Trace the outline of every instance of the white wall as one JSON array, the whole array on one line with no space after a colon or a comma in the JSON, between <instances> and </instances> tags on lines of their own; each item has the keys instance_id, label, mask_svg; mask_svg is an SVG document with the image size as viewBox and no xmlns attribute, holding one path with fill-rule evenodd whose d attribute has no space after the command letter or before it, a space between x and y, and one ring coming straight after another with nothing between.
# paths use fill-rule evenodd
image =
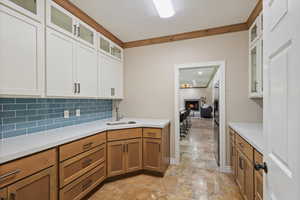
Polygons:
<instances>
[{"instance_id":1,"label":"white wall","mask_svg":"<svg viewBox=\"0 0 300 200\"><path fill-rule=\"evenodd\" d=\"M185 107L185 99L199 99L202 97L206 97L207 103L207 104L212 105L212 88L208 87L209 88L193 88L183 89L179 89L179 107L180 109L184 109Z\"/></svg>"},{"instance_id":2,"label":"white wall","mask_svg":"<svg viewBox=\"0 0 300 200\"><path fill-rule=\"evenodd\" d=\"M262 101L254 101L248 98L248 32L240 32L195 39L174 42L162 44L141 47L125 49L124 78L125 82L125 98L121 104L121 112L130 117L166 118L171 120L172 124L171 129L171 155L174 156L174 74L174 69L176 64L196 63L225 60L226 64L226 117L227 121L244 122L262 122ZM229 147L227 153L227 164L229 159ZM227 144L230 143L227 136Z\"/></svg>"}]
</instances>

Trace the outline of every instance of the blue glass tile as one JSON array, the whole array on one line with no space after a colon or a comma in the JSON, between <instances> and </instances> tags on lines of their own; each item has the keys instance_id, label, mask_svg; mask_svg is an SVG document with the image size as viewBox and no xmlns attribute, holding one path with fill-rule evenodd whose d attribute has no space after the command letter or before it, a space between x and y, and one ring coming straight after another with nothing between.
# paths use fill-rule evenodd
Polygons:
<instances>
[{"instance_id":1,"label":"blue glass tile","mask_svg":"<svg viewBox=\"0 0 300 200\"><path fill-rule=\"evenodd\" d=\"M16 129L20 129L27 128L35 127L36 126L36 122L24 122L22 123L17 123L16 125Z\"/></svg>"},{"instance_id":2,"label":"blue glass tile","mask_svg":"<svg viewBox=\"0 0 300 200\"><path fill-rule=\"evenodd\" d=\"M44 115L39 115L35 116L29 116L27 117L27 121L34 121L46 119L46 116Z\"/></svg>"},{"instance_id":3,"label":"blue glass tile","mask_svg":"<svg viewBox=\"0 0 300 200\"><path fill-rule=\"evenodd\" d=\"M49 125L54 123L53 120L54 119L48 119L44 120L41 120L37 122L38 127L39 126L42 126Z\"/></svg>"},{"instance_id":4,"label":"blue glass tile","mask_svg":"<svg viewBox=\"0 0 300 200\"><path fill-rule=\"evenodd\" d=\"M15 113L17 112L14 111L3 111L5 112L0 112L0 118L8 118L15 117Z\"/></svg>"},{"instance_id":5,"label":"blue glass tile","mask_svg":"<svg viewBox=\"0 0 300 200\"><path fill-rule=\"evenodd\" d=\"M37 109L46 108L46 104L28 104L28 109Z\"/></svg>"},{"instance_id":6,"label":"blue glass tile","mask_svg":"<svg viewBox=\"0 0 300 200\"><path fill-rule=\"evenodd\" d=\"M28 134L34 133L47 130L46 126L40 126L42 127L29 128L27 131Z\"/></svg>"},{"instance_id":7,"label":"blue glass tile","mask_svg":"<svg viewBox=\"0 0 300 200\"><path fill-rule=\"evenodd\" d=\"M3 132L7 131L11 131L16 129L16 128L15 124L9 124L8 125L4 125L0 126L2 127L2 129Z\"/></svg>"},{"instance_id":8,"label":"blue glass tile","mask_svg":"<svg viewBox=\"0 0 300 200\"><path fill-rule=\"evenodd\" d=\"M0 98L0 104L14 103L15 103L16 99L12 98Z\"/></svg>"},{"instance_id":9,"label":"blue glass tile","mask_svg":"<svg viewBox=\"0 0 300 200\"><path fill-rule=\"evenodd\" d=\"M25 98L27 99L23 98L17 98L16 101L16 103L36 103L37 101L37 99Z\"/></svg>"},{"instance_id":10,"label":"blue glass tile","mask_svg":"<svg viewBox=\"0 0 300 200\"><path fill-rule=\"evenodd\" d=\"M3 138L15 137L18 136L24 135L28 132L27 131L26 129L23 129L14 131L3 132Z\"/></svg>"},{"instance_id":11,"label":"blue glass tile","mask_svg":"<svg viewBox=\"0 0 300 200\"><path fill-rule=\"evenodd\" d=\"M3 107L3 111L12 110L25 110L26 108L26 104L4 104Z\"/></svg>"},{"instance_id":12,"label":"blue glass tile","mask_svg":"<svg viewBox=\"0 0 300 200\"><path fill-rule=\"evenodd\" d=\"M16 111L16 115L17 117L28 116L32 116L37 114L37 111L35 110L24 110L22 111Z\"/></svg>"},{"instance_id":13,"label":"blue glass tile","mask_svg":"<svg viewBox=\"0 0 300 200\"><path fill-rule=\"evenodd\" d=\"M17 117L15 118L7 118L3 119L3 124L9 124L14 123L25 122L26 121L26 117Z\"/></svg>"}]
</instances>

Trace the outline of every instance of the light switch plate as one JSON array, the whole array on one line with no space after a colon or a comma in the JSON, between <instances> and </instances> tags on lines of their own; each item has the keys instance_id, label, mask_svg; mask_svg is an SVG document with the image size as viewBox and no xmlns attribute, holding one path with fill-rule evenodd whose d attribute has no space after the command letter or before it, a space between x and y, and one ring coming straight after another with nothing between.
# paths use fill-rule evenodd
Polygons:
<instances>
[{"instance_id":1,"label":"light switch plate","mask_svg":"<svg viewBox=\"0 0 300 200\"><path fill-rule=\"evenodd\" d=\"M64 118L69 118L69 110L65 110L64 113Z\"/></svg>"},{"instance_id":2,"label":"light switch plate","mask_svg":"<svg viewBox=\"0 0 300 200\"><path fill-rule=\"evenodd\" d=\"M76 109L76 116L79 117L80 115L80 109Z\"/></svg>"}]
</instances>

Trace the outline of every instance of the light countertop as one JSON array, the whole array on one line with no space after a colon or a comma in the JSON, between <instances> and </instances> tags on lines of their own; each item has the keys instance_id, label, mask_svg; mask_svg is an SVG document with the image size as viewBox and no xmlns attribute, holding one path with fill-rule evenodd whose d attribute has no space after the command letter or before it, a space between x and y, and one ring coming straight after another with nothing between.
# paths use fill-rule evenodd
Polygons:
<instances>
[{"instance_id":1,"label":"light countertop","mask_svg":"<svg viewBox=\"0 0 300 200\"><path fill-rule=\"evenodd\" d=\"M14 137L0 140L0 164L32 154L48 149L67 143L73 141L105 131L111 130L131 128L140 128L144 127L157 128L163 128L171 122L169 120L151 119L141 119L125 118L120 121L134 121L138 123L134 124L118 125L110 126L106 125L107 122L111 122L111 119L102 120L71 126L55 129L39 132L33 134L21 136Z\"/></svg>"},{"instance_id":2,"label":"light countertop","mask_svg":"<svg viewBox=\"0 0 300 200\"><path fill-rule=\"evenodd\" d=\"M228 124L234 130L243 138L250 144L258 151L262 154L264 149L263 146L263 124L261 123L232 123L234 122Z\"/></svg>"}]
</instances>

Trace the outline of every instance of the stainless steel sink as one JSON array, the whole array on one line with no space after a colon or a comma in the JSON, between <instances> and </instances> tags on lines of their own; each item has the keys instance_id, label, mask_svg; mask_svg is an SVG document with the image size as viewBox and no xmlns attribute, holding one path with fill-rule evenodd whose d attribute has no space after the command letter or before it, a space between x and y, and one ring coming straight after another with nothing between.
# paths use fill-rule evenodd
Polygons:
<instances>
[{"instance_id":1,"label":"stainless steel sink","mask_svg":"<svg viewBox=\"0 0 300 200\"><path fill-rule=\"evenodd\" d=\"M110 126L120 125L135 124L137 123L134 121L123 122L125 121L121 122L111 122L105 123Z\"/></svg>"}]
</instances>

